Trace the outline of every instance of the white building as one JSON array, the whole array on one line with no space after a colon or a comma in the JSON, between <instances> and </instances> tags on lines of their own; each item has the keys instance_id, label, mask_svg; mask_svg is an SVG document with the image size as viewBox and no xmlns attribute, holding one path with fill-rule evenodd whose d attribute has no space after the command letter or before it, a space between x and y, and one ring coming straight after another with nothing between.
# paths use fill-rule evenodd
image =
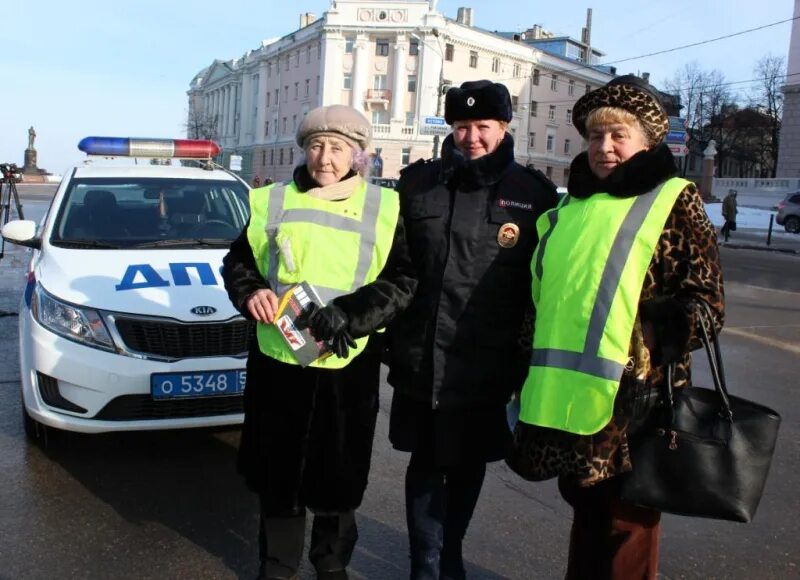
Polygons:
<instances>
[{"instance_id":1,"label":"white building","mask_svg":"<svg viewBox=\"0 0 800 580\"><path fill-rule=\"evenodd\" d=\"M261 46L232 61L218 61L194 76L189 92L189 136L213 136L221 143L225 156L235 153L243 156L243 176L282 180L290 178L300 152L294 141L297 126L308 111L319 105L341 103L361 109L374 125L373 151L383 159L383 176L397 176L401 168L417 159L432 157L435 137L419 132L423 118L443 115L443 90L468 80L489 79L507 85L514 103L514 118L509 128L515 137L517 160L546 172L557 185L565 183L569 163L584 145L571 122L572 103L589 89L604 84L612 77L597 68L585 67L575 60L546 53L524 42L524 35L506 37L474 27L472 8L460 8L456 20L436 12L436 0L332 0L328 11L319 19L309 14L301 15L300 28L281 38L262 42Z\"/></svg>"},{"instance_id":2,"label":"white building","mask_svg":"<svg viewBox=\"0 0 800 580\"><path fill-rule=\"evenodd\" d=\"M800 177L800 25L797 20L800 16L800 0L795 0L791 35L790 42L786 83L783 88L784 96L784 104L779 143L779 152L776 177Z\"/></svg>"}]
</instances>

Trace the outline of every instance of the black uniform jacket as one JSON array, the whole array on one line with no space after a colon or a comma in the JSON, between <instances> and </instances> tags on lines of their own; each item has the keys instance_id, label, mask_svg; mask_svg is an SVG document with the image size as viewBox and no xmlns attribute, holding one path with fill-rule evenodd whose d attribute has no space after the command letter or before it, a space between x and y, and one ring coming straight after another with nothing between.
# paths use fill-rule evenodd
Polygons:
<instances>
[{"instance_id":1,"label":"black uniform jacket","mask_svg":"<svg viewBox=\"0 0 800 580\"><path fill-rule=\"evenodd\" d=\"M469 162L454 145L452 134L444 140L441 160L415 163L402 171L398 187L409 252L417 273L418 287L410 307L391 324L388 337L390 368L389 381L396 389L417 399L430 401L433 409L464 408L505 401L513 390L521 387L529 366L533 312L531 292L531 259L538 240L535 225L538 216L558 203L555 187L542 173L515 163L513 140L509 134L494 152ZM508 248L498 242L501 229L519 229Z\"/></svg>"}]
</instances>

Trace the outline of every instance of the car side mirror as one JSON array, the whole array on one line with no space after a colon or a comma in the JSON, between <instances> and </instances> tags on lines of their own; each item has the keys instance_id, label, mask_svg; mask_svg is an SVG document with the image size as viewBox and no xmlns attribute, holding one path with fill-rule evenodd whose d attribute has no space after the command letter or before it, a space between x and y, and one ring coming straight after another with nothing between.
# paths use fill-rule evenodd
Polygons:
<instances>
[{"instance_id":1,"label":"car side mirror","mask_svg":"<svg viewBox=\"0 0 800 580\"><path fill-rule=\"evenodd\" d=\"M41 238L36 236L37 230L36 222L31 220L13 220L5 224L2 228L2 237L7 241L11 243L36 249L41 249Z\"/></svg>"}]
</instances>

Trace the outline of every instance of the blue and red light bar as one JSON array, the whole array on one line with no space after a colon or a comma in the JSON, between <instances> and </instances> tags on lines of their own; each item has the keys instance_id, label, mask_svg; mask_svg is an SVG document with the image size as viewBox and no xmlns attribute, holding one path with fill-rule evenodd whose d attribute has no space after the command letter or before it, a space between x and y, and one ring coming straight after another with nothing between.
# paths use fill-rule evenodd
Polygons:
<instances>
[{"instance_id":1,"label":"blue and red light bar","mask_svg":"<svg viewBox=\"0 0 800 580\"><path fill-rule=\"evenodd\" d=\"M200 158L205 159L213 157L219 154L222 148L212 140L126 138L118 137L105 137L91 136L83 139L78 143L78 149L90 155L137 157L178 158Z\"/></svg>"}]
</instances>

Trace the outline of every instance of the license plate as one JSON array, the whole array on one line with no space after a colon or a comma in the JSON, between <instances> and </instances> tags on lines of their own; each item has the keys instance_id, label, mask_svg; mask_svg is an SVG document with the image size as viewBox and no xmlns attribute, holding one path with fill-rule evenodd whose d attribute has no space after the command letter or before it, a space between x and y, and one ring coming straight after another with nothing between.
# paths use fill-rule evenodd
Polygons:
<instances>
[{"instance_id":1,"label":"license plate","mask_svg":"<svg viewBox=\"0 0 800 580\"><path fill-rule=\"evenodd\" d=\"M240 394L244 391L246 379L246 370L227 370L225 371L209 371L189 373L160 373L151 375L151 394L154 399L193 398L232 395Z\"/></svg>"}]
</instances>

